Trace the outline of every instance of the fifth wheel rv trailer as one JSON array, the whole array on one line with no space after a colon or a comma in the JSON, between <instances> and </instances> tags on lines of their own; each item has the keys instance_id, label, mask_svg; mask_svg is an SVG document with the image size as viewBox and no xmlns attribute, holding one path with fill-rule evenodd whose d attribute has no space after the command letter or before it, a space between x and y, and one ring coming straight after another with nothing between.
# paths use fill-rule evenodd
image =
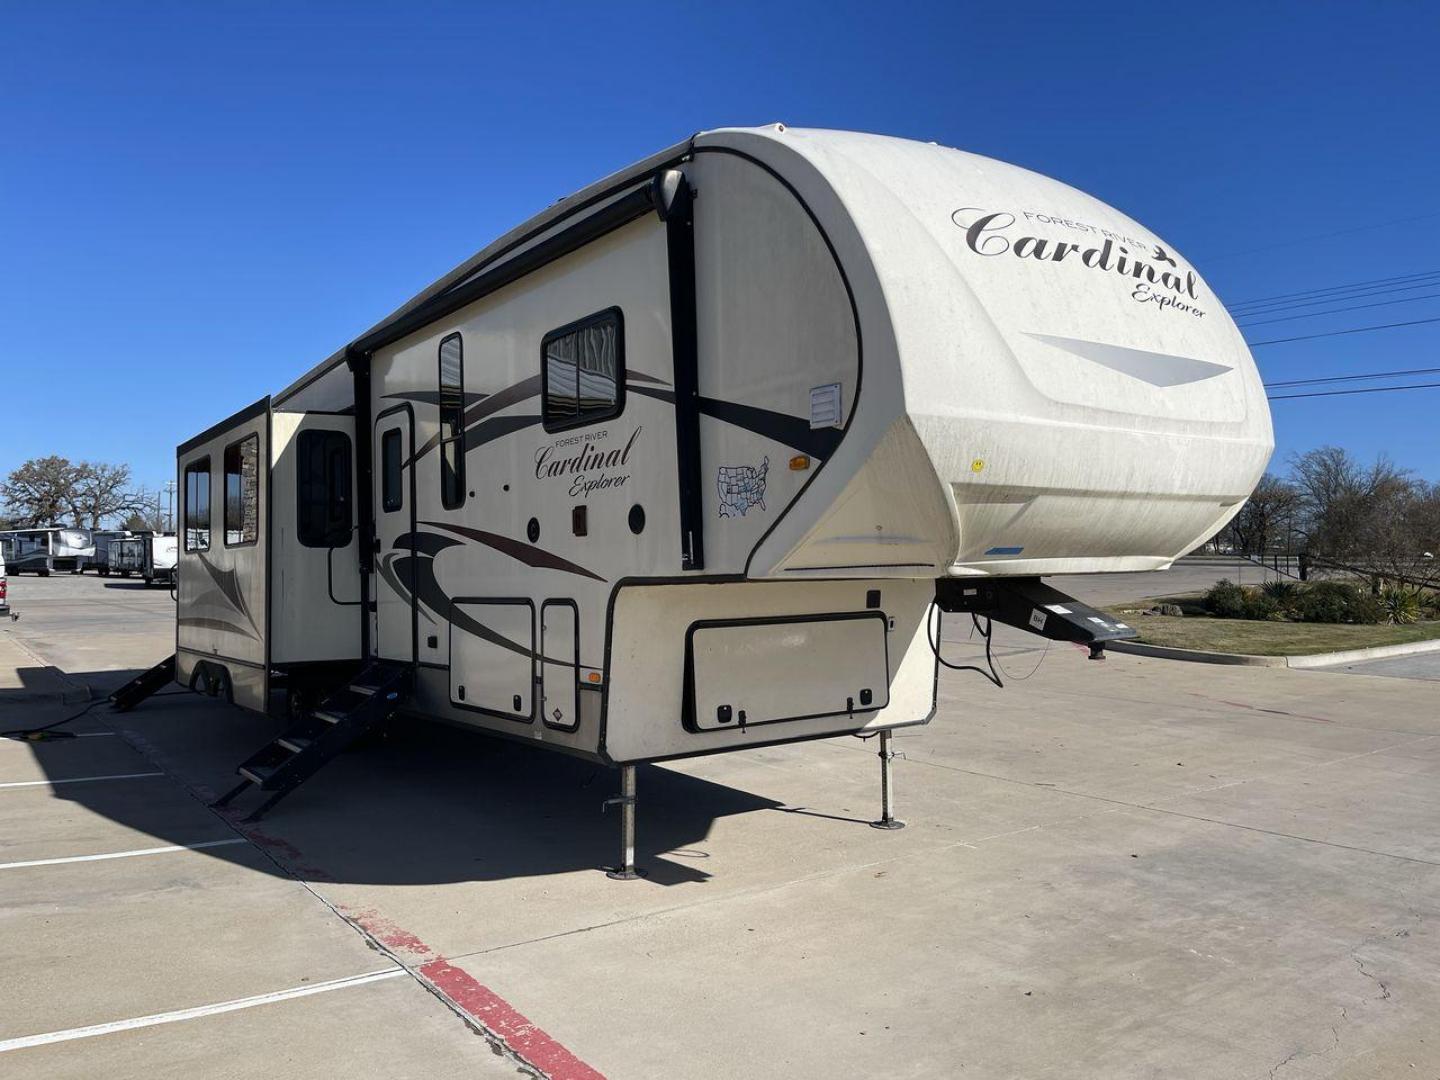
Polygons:
<instances>
[{"instance_id":1,"label":"fifth wheel rv trailer","mask_svg":"<svg viewBox=\"0 0 1440 1080\"><path fill-rule=\"evenodd\" d=\"M81 528L54 527L0 532L0 544L10 573L32 572L46 577L53 571L81 572L95 554L94 542L90 530Z\"/></svg>"},{"instance_id":2,"label":"fifth wheel rv trailer","mask_svg":"<svg viewBox=\"0 0 1440 1080\"><path fill-rule=\"evenodd\" d=\"M704 132L568 197L499 239L293 383L181 444L177 463L183 510L176 655L115 697L126 708L172 678L259 711L283 688L292 702L292 728L241 765L233 798L252 785L275 802L359 733L393 715L436 718L620 767L624 877L632 872L635 764L830 736L881 734L882 779L888 781L891 730L927 722L935 711L940 611L1003 621L1098 650L1133 630L1040 584L1041 575L1162 569L1214 533L1248 497L1273 449L1267 401L1245 341L1201 276L1163 239L1114 209L1053 179L957 150L881 136L774 127ZM882 825L895 826L886 782Z\"/></svg>"}]
</instances>

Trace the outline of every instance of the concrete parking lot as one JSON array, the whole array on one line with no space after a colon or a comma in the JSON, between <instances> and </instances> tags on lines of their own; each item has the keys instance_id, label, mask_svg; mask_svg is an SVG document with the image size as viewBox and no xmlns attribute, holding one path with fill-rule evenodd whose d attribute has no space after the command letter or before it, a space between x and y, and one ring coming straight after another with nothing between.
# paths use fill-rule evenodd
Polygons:
<instances>
[{"instance_id":1,"label":"concrete parking lot","mask_svg":"<svg viewBox=\"0 0 1440 1080\"><path fill-rule=\"evenodd\" d=\"M241 759L274 733L268 719L179 692L119 716L97 708L70 726L81 739L0 746L0 1074L29 1077L457 1076L652 1077L1179 1078L1440 1077L1440 789L1440 696L1426 677L1197 665L1117 655L1095 664L1080 650L1000 632L1003 691L970 674L943 672L937 718L898 737L899 833L866 828L879 809L875 744L846 738L643 768L639 776L641 882L613 882L595 869L612 858L617 822L600 809L615 780L605 769L429 725L410 725L333 763L255 828L207 808ZM75 711L58 697L79 682L101 691L171 651L169 594L64 576L10 582L20 621L0 631L0 727L28 726ZM1157 575L1137 575L1129 596L1086 596L1102 603L1181 591ZM962 662L978 650L957 631L948 656Z\"/></svg>"}]
</instances>

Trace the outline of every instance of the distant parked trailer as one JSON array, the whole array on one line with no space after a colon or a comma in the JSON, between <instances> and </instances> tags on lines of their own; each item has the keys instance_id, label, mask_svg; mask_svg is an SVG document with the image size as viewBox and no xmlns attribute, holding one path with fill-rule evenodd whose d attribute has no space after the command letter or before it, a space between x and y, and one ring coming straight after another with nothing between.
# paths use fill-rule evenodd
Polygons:
<instances>
[{"instance_id":1,"label":"distant parked trailer","mask_svg":"<svg viewBox=\"0 0 1440 1080\"><path fill-rule=\"evenodd\" d=\"M109 541L107 554L108 572L124 577L143 572L146 538L142 536L130 536Z\"/></svg>"},{"instance_id":2,"label":"distant parked trailer","mask_svg":"<svg viewBox=\"0 0 1440 1080\"><path fill-rule=\"evenodd\" d=\"M123 577L129 577L133 574L142 575L147 585L159 583L167 586L173 584L177 559L177 539L173 533L148 533L112 540L109 546L108 561L111 571Z\"/></svg>"},{"instance_id":3,"label":"distant parked trailer","mask_svg":"<svg viewBox=\"0 0 1440 1080\"><path fill-rule=\"evenodd\" d=\"M91 530L80 528L52 527L0 532L0 543L3 547L4 560L10 573L32 572L46 577L54 570L66 570L79 574L96 553Z\"/></svg>"},{"instance_id":4,"label":"distant parked trailer","mask_svg":"<svg viewBox=\"0 0 1440 1080\"><path fill-rule=\"evenodd\" d=\"M95 554L83 563L82 568L94 567L99 575L108 576L112 571L110 552L112 543L116 540L133 537L131 530L114 530L112 531L94 531L91 535Z\"/></svg>"}]
</instances>

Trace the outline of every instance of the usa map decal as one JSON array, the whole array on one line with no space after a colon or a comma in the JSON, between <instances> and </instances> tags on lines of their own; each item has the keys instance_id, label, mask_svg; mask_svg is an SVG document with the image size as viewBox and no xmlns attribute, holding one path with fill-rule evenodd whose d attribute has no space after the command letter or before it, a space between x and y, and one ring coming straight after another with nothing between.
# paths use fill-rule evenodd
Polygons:
<instances>
[{"instance_id":1,"label":"usa map decal","mask_svg":"<svg viewBox=\"0 0 1440 1080\"><path fill-rule=\"evenodd\" d=\"M749 508L758 505L761 510L765 509L764 499L768 469L768 456L757 466L718 466L717 485L720 503L719 512L721 517L745 516Z\"/></svg>"}]
</instances>

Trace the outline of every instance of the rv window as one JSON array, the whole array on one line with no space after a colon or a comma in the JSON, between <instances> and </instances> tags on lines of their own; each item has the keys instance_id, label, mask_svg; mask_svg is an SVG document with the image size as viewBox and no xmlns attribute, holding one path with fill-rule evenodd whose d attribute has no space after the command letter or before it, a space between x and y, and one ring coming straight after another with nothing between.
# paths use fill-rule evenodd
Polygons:
<instances>
[{"instance_id":1,"label":"rv window","mask_svg":"<svg viewBox=\"0 0 1440 1080\"><path fill-rule=\"evenodd\" d=\"M255 543L258 537L259 491L259 445L258 434L251 435L226 447L224 453L224 541L227 547Z\"/></svg>"},{"instance_id":2,"label":"rv window","mask_svg":"<svg viewBox=\"0 0 1440 1080\"><path fill-rule=\"evenodd\" d=\"M399 511L403 505L402 478L402 446L400 429L394 428L385 432L382 437L382 477L382 507L385 512Z\"/></svg>"},{"instance_id":3,"label":"rv window","mask_svg":"<svg viewBox=\"0 0 1440 1080\"><path fill-rule=\"evenodd\" d=\"M623 324L620 308L612 308L547 334L542 341L543 398L544 426L547 431L555 431L616 417L623 410L624 367Z\"/></svg>"},{"instance_id":4,"label":"rv window","mask_svg":"<svg viewBox=\"0 0 1440 1080\"><path fill-rule=\"evenodd\" d=\"M210 546L210 465L208 456L189 464L185 467L184 503L185 551L207 550Z\"/></svg>"},{"instance_id":5,"label":"rv window","mask_svg":"<svg viewBox=\"0 0 1440 1080\"><path fill-rule=\"evenodd\" d=\"M463 505L465 494L464 413L463 376L463 348L461 334L455 333L442 340L439 347L438 397L440 432L441 499L443 508L454 509Z\"/></svg>"},{"instance_id":6,"label":"rv window","mask_svg":"<svg viewBox=\"0 0 1440 1080\"><path fill-rule=\"evenodd\" d=\"M352 491L351 441L345 431L305 430L297 437L297 535L302 546L326 548L347 546L352 529Z\"/></svg>"}]
</instances>

